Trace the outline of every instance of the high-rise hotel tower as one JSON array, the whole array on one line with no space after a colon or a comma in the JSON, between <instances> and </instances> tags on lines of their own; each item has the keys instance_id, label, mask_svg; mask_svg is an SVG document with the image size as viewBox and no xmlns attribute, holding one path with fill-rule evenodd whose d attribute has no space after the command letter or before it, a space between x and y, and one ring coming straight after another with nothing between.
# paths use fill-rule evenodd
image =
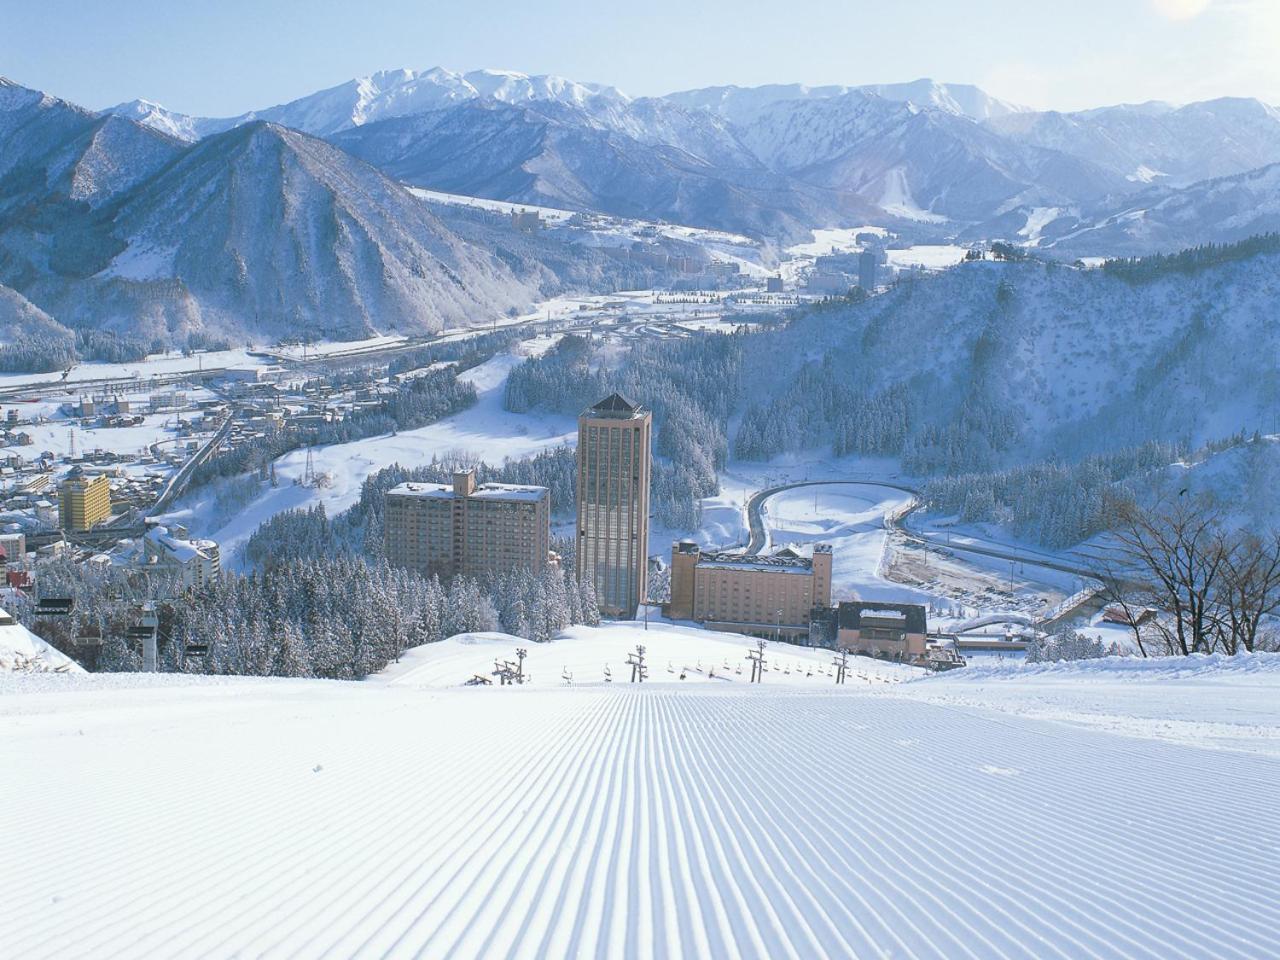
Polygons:
<instances>
[{"instance_id":1,"label":"high-rise hotel tower","mask_svg":"<svg viewBox=\"0 0 1280 960\"><path fill-rule=\"evenodd\" d=\"M632 618L645 595L647 573L652 414L615 393L584 411L579 417L576 556L576 573L593 581L602 614L612 617Z\"/></svg>"}]
</instances>

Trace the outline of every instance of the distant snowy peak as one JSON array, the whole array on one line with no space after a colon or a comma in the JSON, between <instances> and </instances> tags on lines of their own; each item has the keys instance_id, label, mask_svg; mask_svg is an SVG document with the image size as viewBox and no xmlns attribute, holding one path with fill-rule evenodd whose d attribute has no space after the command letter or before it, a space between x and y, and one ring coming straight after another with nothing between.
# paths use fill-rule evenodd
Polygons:
<instances>
[{"instance_id":1,"label":"distant snowy peak","mask_svg":"<svg viewBox=\"0 0 1280 960\"><path fill-rule=\"evenodd\" d=\"M129 119L186 142L193 142L209 132L204 126L207 121L168 110L160 105L146 99L138 99L107 108L103 113Z\"/></svg>"},{"instance_id":2,"label":"distant snowy peak","mask_svg":"<svg viewBox=\"0 0 1280 960\"><path fill-rule=\"evenodd\" d=\"M723 86L684 91L669 95L665 99L685 107L709 110L738 125L749 125L776 104L784 102L822 100L843 97L851 93L872 94L883 99L938 110L977 122L1029 111L1027 108L992 97L977 87L963 84L945 84L926 78L910 82L853 86L836 85L810 86L802 84L776 84L753 87Z\"/></svg>"},{"instance_id":3,"label":"distant snowy peak","mask_svg":"<svg viewBox=\"0 0 1280 960\"><path fill-rule=\"evenodd\" d=\"M531 76L518 72L486 69L460 73L437 67L426 70L399 69L380 72L352 80L282 104L228 118L199 118L177 113L147 100L136 100L110 108L106 112L124 116L189 141L261 119L322 137L377 121L421 114L474 100L487 99L513 104L558 103L591 113L625 107L631 99L611 86L582 83L551 75Z\"/></svg>"},{"instance_id":4,"label":"distant snowy peak","mask_svg":"<svg viewBox=\"0 0 1280 960\"><path fill-rule=\"evenodd\" d=\"M965 84L946 84L925 78L913 82L892 84L864 85L858 88L865 92L874 93L887 99L938 109L950 114L978 121L983 121L1012 114L1031 112L1030 108L993 97L976 86Z\"/></svg>"},{"instance_id":5,"label":"distant snowy peak","mask_svg":"<svg viewBox=\"0 0 1280 960\"><path fill-rule=\"evenodd\" d=\"M462 78L481 95L511 103L530 101L552 101L585 108L597 100L615 103L627 103L632 99L613 86L579 82L552 75L532 76L516 72L482 69L464 74Z\"/></svg>"},{"instance_id":6,"label":"distant snowy peak","mask_svg":"<svg viewBox=\"0 0 1280 960\"><path fill-rule=\"evenodd\" d=\"M1009 139L1076 156L1137 182L1164 181L1175 186L1187 186L1203 180L1238 174L1280 161L1280 109L1252 98L1222 98L1179 106L1159 102L1121 105L1075 112L1029 112L991 117L986 127Z\"/></svg>"}]
</instances>

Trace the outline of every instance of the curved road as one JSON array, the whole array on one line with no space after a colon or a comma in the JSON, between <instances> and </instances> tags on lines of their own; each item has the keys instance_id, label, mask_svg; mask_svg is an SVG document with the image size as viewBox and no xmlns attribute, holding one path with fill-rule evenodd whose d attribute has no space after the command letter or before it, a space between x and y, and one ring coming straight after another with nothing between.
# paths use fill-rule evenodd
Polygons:
<instances>
[{"instance_id":1,"label":"curved road","mask_svg":"<svg viewBox=\"0 0 1280 960\"><path fill-rule=\"evenodd\" d=\"M876 480L811 480L789 483L761 490L752 494L746 504L750 536L745 553L749 555L758 555L768 541L762 514L763 502L780 493L801 487L843 485L883 487L912 494L913 501L909 507L896 517L886 514L886 524L908 540L927 546L938 547L936 542L909 530L904 523L907 516L919 509L921 503L919 490L899 483ZM1090 580L1096 575L1088 569L998 548L951 542L944 548L957 553L963 552L1043 567Z\"/></svg>"}]
</instances>

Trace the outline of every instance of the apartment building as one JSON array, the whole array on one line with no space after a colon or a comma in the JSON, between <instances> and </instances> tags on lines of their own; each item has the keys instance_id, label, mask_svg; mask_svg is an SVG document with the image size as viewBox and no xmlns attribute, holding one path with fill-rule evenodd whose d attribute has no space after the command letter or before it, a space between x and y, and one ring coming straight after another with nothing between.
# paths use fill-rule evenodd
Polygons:
<instances>
[{"instance_id":1,"label":"apartment building","mask_svg":"<svg viewBox=\"0 0 1280 960\"><path fill-rule=\"evenodd\" d=\"M172 574L186 587L199 587L217 580L220 575L220 550L216 541L205 539L190 539L187 530L181 526L169 527L158 525L149 529L143 538L143 562L149 569Z\"/></svg>"},{"instance_id":2,"label":"apartment building","mask_svg":"<svg viewBox=\"0 0 1280 960\"><path fill-rule=\"evenodd\" d=\"M471 577L517 569L541 572L547 565L550 546L550 495L547 487L488 483L477 485L474 469L454 474L452 484L405 482L387 492L385 501L384 542L388 562L444 580L459 574Z\"/></svg>"},{"instance_id":3,"label":"apartment building","mask_svg":"<svg viewBox=\"0 0 1280 960\"><path fill-rule=\"evenodd\" d=\"M760 635L793 638L808 637L810 616L815 607L830 606L832 563L831 546L817 543L808 557L788 547L767 555L752 556L738 553L702 552L695 542L686 540L673 543L671 561L671 599L665 612L673 619L695 620L709 628Z\"/></svg>"},{"instance_id":4,"label":"apartment building","mask_svg":"<svg viewBox=\"0 0 1280 960\"><path fill-rule=\"evenodd\" d=\"M81 466L75 466L59 486L59 512L60 524L63 529L73 531L88 531L111 516L110 480L104 475L89 476Z\"/></svg>"},{"instance_id":5,"label":"apartment building","mask_svg":"<svg viewBox=\"0 0 1280 960\"><path fill-rule=\"evenodd\" d=\"M615 393L580 414L577 454L578 475L577 494L576 571L579 580L587 576L593 581L602 613L607 617L632 618L646 594L650 489L652 413Z\"/></svg>"}]
</instances>

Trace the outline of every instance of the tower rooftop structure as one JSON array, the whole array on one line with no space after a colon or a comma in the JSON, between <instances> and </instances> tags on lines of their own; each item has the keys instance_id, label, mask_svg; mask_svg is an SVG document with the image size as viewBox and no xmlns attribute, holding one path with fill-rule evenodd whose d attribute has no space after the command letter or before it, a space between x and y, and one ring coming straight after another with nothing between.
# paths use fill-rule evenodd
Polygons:
<instances>
[{"instance_id":1,"label":"tower rooftop structure","mask_svg":"<svg viewBox=\"0 0 1280 960\"><path fill-rule=\"evenodd\" d=\"M646 412L643 407L630 401L620 394L615 392L584 411L582 416L597 419L631 419L643 416Z\"/></svg>"}]
</instances>

